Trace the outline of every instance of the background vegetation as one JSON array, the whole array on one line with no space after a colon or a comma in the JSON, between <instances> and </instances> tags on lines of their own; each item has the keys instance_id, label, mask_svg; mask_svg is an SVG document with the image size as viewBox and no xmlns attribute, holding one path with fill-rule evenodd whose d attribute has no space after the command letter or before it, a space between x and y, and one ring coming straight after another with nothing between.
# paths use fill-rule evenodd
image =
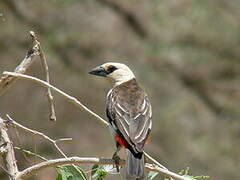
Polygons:
<instances>
[{"instance_id":1,"label":"background vegetation","mask_svg":"<svg viewBox=\"0 0 240 180\"><path fill-rule=\"evenodd\" d=\"M175 0L165 1L153 0L149 1L143 0L58 0L41 1L31 0L0 0L0 71L13 70L23 58L28 47L28 31L33 30L39 34L49 62L52 84L78 98L101 116L105 118L105 96L111 85L103 79L90 76L86 73L93 67L107 61L126 62L135 73L139 82L150 96L154 111L152 141L147 145L146 150L171 170L179 171L190 165L192 174L202 174L209 175L212 180L238 180L240 176L239 170L240 166L240 110L240 20L240 1L234 0ZM70 155L111 157L114 149L108 129L84 112L80 111L57 95L55 95L55 101L57 113L57 123L49 122L47 103L43 89L36 85L21 80L17 82L11 90L1 97L0 106L1 117L8 112L17 121L31 128L40 130L53 137L73 137L73 141L62 144L61 148ZM17 134L12 133L16 145L34 151L46 157L53 157L57 154L48 143L38 138L31 138L22 134L19 139ZM47 170L37 175L36 179L54 179L56 175L55 170ZM41 62L34 64L28 73L42 78ZM35 161L29 157L27 162L19 151L17 155L18 162L23 168ZM1 179L5 179L3 171Z\"/></svg>"}]
</instances>

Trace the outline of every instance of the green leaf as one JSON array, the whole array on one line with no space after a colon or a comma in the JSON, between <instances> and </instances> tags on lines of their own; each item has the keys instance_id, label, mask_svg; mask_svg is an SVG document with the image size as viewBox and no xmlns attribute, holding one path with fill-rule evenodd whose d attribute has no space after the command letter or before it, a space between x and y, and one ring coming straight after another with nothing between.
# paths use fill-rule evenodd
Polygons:
<instances>
[{"instance_id":1,"label":"green leaf","mask_svg":"<svg viewBox=\"0 0 240 180\"><path fill-rule=\"evenodd\" d=\"M92 166L91 176L94 177L97 173L97 171L99 167L99 165L95 164Z\"/></svg>"},{"instance_id":2,"label":"green leaf","mask_svg":"<svg viewBox=\"0 0 240 180\"><path fill-rule=\"evenodd\" d=\"M91 175L94 179L98 180L102 180L109 174L118 174L116 167L113 165L99 165L95 164L94 166L93 164Z\"/></svg>"},{"instance_id":3,"label":"green leaf","mask_svg":"<svg viewBox=\"0 0 240 180\"><path fill-rule=\"evenodd\" d=\"M56 179L57 180L87 180L87 178L83 170L80 168L76 166L72 165L64 165L60 166L57 166L56 168L58 175Z\"/></svg>"},{"instance_id":4,"label":"green leaf","mask_svg":"<svg viewBox=\"0 0 240 180\"><path fill-rule=\"evenodd\" d=\"M158 172L151 171L148 173L147 180L153 180L158 174Z\"/></svg>"}]
</instances>

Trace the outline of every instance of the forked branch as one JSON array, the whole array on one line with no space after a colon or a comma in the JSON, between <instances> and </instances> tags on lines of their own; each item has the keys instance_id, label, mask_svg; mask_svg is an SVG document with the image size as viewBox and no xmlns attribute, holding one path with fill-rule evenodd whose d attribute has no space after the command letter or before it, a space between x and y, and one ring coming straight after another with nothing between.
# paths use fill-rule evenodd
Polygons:
<instances>
[{"instance_id":1,"label":"forked branch","mask_svg":"<svg viewBox=\"0 0 240 180\"><path fill-rule=\"evenodd\" d=\"M11 126L11 125L21 129L25 131L26 132L31 133L31 134L40 136L52 143L61 155L66 158L67 157L63 151L61 150L57 144L57 142L62 141L72 140L72 138L65 138L54 140L48 136L41 132L39 132L35 130L33 130L22 125L13 120L9 115L7 115L8 119L7 124Z\"/></svg>"}]
</instances>

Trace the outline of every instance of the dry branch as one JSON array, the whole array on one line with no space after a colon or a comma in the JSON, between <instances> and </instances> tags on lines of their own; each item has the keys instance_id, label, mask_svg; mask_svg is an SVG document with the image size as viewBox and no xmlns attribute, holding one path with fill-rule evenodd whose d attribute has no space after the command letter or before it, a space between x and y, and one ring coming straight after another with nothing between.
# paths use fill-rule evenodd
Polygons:
<instances>
[{"instance_id":1,"label":"dry branch","mask_svg":"<svg viewBox=\"0 0 240 180\"><path fill-rule=\"evenodd\" d=\"M58 165L71 164L110 164L114 165L115 163L113 159L98 158L92 157L71 157L67 158L64 158L48 160L32 166L26 169L21 172L20 171L16 177L18 179L23 179L33 175L42 170L46 168L60 166ZM158 167L158 166L151 164L146 163L145 165L146 169L157 172L168 177L172 177L176 180L190 180L185 177L169 171ZM120 165L124 165L126 161L122 160L120 161Z\"/></svg>"},{"instance_id":2,"label":"dry branch","mask_svg":"<svg viewBox=\"0 0 240 180\"><path fill-rule=\"evenodd\" d=\"M50 79L49 70L46 57L39 40L37 38L34 32L33 31L29 32L31 33L37 43L38 48L39 52L39 57L40 57L44 72L45 76L45 80L49 83L50 83ZM47 88L47 96L49 104L50 120L52 121L56 121L56 117L54 105L53 98L51 91L51 90L48 86Z\"/></svg>"},{"instance_id":3,"label":"dry branch","mask_svg":"<svg viewBox=\"0 0 240 180\"><path fill-rule=\"evenodd\" d=\"M6 71L2 73L5 75L7 75L19 78L30 80L41 85L45 87L49 87L50 88L64 97L69 101L75 105L79 108L80 108L86 111L90 114L94 116L97 120L99 120L105 124L106 125L108 125L108 122L92 111L84 105L79 101L78 102L77 98L71 96L55 87L45 81L38 79L38 78L27 75L17 73L13 72L6 72Z\"/></svg>"},{"instance_id":4,"label":"dry branch","mask_svg":"<svg viewBox=\"0 0 240 180\"><path fill-rule=\"evenodd\" d=\"M12 125L25 131L32 134L40 136L47 140L54 145L54 146L58 151L64 158L67 158L67 156L60 148L57 144L57 142L64 141L68 141L73 139L71 138L63 138L55 140L54 140L48 136L41 132L39 132L35 130L33 130L22 125L13 120L8 114L7 116L8 118L7 125ZM77 168L74 164L73 166L76 168Z\"/></svg>"},{"instance_id":5,"label":"dry branch","mask_svg":"<svg viewBox=\"0 0 240 180\"><path fill-rule=\"evenodd\" d=\"M2 74L20 78L30 80L41 85L45 87L48 87L57 92L68 100L72 103L76 105L78 107L85 110L92 115L98 120L102 122L106 125L108 125L108 122L92 111L85 106L79 101L75 98L62 91L48 83L44 81L34 77L22 74L11 72L5 72ZM21 172L23 174L30 174L32 170L37 172L37 171L47 167L51 167L55 165L58 165L70 163L77 164L82 162L83 163L102 163L103 165L103 162L99 161L101 159L96 158L88 160L84 159L79 159L79 161L76 161L76 159L72 159L72 162L67 161L71 159L67 158L64 158L66 159L61 159L60 164L54 164L59 162L57 161L59 160L50 160L50 164L48 164L49 160L48 162L43 162L39 164L33 166ZM160 173L166 176L173 178L177 180L189 180L189 179L183 176L182 176L170 171L146 153L145 153L149 159L153 161L157 165L152 165L146 164L146 167L152 171L155 171ZM54 165L50 165L52 161ZM19 177L26 176L24 175L20 176L17 177ZM104 162L107 164L111 164L112 163L108 163ZM40 166L38 169L38 165Z\"/></svg>"},{"instance_id":6,"label":"dry branch","mask_svg":"<svg viewBox=\"0 0 240 180\"><path fill-rule=\"evenodd\" d=\"M115 164L114 160L110 159L97 158L93 157L71 157L67 158L63 158L50 160L42 162L38 164L32 166L18 173L17 178L17 179L26 178L35 174L41 170L42 170L49 167L55 167L60 165L69 164ZM121 165L124 164L124 160L120 162Z\"/></svg>"},{"instance_id":7,"label":"dry branch","mask_svg":"<svg viewBox=\"0 0 240 180\"><path fill-rule=\"evenodd\" d=\"M5 170L9 176L9 179L14 180L15 180L15 176L18 172L18 168L16 162L14 151L12 144L12 143L9 138L7 133L7 129L5 125L4 121L0 116L0 129L1 143L1 147L5 149L5 151L2 155L4 161L5 167L6 165L6 170ZM4 167L3 169L5 169Z\"/></svg>"},{"instance_id":8,"label":"dry branch","mask_svg":"<svg viewBox=\"0 0 240 180\"><path fill-rule=\"evenodd\" d=\"M63 151L61 150L57 144L57 142L64 140L64 141L67 140L71 140L71 138L66 138L55 140L54 140L43 133L41 132L39 132L35 130L33 130L22 125L13 120L9 115L7 115L8 119L7 123L9 124L7 125L12 125L25 131L32 134L40 136L52 143L58 151L63 157L67 157Z\"/></svg>"}]
</instances>

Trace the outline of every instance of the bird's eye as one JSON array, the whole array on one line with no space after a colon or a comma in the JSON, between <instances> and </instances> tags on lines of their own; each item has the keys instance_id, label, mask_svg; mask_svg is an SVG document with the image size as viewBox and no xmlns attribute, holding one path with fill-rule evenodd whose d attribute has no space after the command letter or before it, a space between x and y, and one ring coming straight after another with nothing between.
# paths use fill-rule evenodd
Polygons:
<instances>
[{"instance_id":1,"label":"bird's eye","mask_svg":"<svg viewBox=\"0 0 240 180\"><path fill-rule=\"evenodd\" d=\"M107 73L109 74L116 70L117 68L115 66L111 65L107 68Z\"/></svg>"}]
</instances>

